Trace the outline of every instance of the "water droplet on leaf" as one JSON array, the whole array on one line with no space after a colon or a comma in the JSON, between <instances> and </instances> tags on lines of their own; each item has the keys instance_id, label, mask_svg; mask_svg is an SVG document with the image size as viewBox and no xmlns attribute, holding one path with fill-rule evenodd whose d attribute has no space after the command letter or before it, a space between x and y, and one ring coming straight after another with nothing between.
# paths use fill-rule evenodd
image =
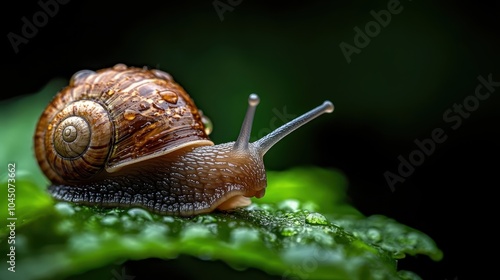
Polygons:
<instances>
[{"instance_id":1,"label":"water droplet on leaf","mask_svg":"<svg viewBox=\"0 0 500 280\"><path fill-rule=\"evenodd\" d=\"M74 232L75 230L75 225L73 221L69 219L65 219L58 223L56 227L57 232L65 234Z\"/></svg>"},{"instance_id":2,"label":"water droplet on leaf","mask_svg":"<svg viewBox=\"0 0 500 280\"><path fill-rule=\"evenodd\" d=\"M381 235L379 231L379 230L372 228L368 230L366 236L371 240L375 242L377 242L381 240Z\"/></svg>"},{"instance_id":3,"label":"water droplet on leaf","mask_svg":"<svg viewBox=\"0 0 500 280\"><path fill-rule=\"evenodd\" d=\"M417 233L409 233L408 235L407 233L406 239L406 243L412 246L416 245L418 243L419 237Z\"/></svg>"},{"instance_id":4,"label":"water droplet on leaf","mask_svg":"<svg viewBox=\"0 0 500 280\"><path fill-rule=\"evenodd\" d=\"M284 227L281 231L281 235L284 236L292 236L296 234L297 234L297 230L291 227Z\"/></svg>"},{"instance_id":5,"label":"water droplet on leaf","mask_svg":"<svg viewBox=\"0 0 500 280\"><path fill-rule=\"evenodd\" d=\"M245 243L252 242L260 240L260 238L259 231L255 229L249 228L237 228L233 230L232 229L230 238L232 242L233 243L240 244Z\"/></svg>"},{"instance_id":6,"label":"water droplet on leaf","mask_svg":"<svg viewBox=\"0 0 500 280\"><path fill-rule=\"evenodd\" d=\"M202 225L195 224L187 227L183 229L182 234L183 238L187 239L200 238L208 237L208 236L212 235L209 229L206 227Z\"/></svg>"},{"instance_id":7,"label":"water droplet on leaf","mask_svg":"<svg viewBox=\"0 0 500 280\"><path fill-rule=\"evenodd\" d=\"M149 221L153 220L153 219L150 213L147 211L141 208L133 208L127 211L128 215L134 218L144 219Z\"/></svg>"},{"instance_id":8,"label":"water droplet on leaf","mask_svg":"<svg viewBox=\"0 0 500 280\"><path fill-rule=\"evenodd\" d=\"M405 257L405 253L403 252L395 251L397 252L393 252L392 257L393 255L393 258L397 259L401 259Z\"/></svg>"},{"instance_id":9,"label":"water droplet on leaf","mask_svg":"<svg viewBox=\"0 0 500 280\"><path fill-rule=\"evenodd\" d=\"M200 217L199 215L196 221L199 223L203 223L206 224L213 223L217 222L217 219L214 217L210 215L201 215Z\"/></svg>"},{"instance_id":10,"label":"water droplet on leaf","mask_svg":"<svg viewBox=\"0 0 500 280\"><path fill-rule=\"evenodd\" d=\"M171 223L175 221L173 217L169 216L164 216L162 220L163 220L163 222Z\"/></svg>"},{"instance_id":11,"label":"water droplet on leaf","mask_svg":"<svg viewBox=\"0 0 500 280\"><path fill-rule=\"evenodd\" d=\"M75 212L72 205L68 203L64 202L60 202L55 205L55 209L61 214L65 216L70 216L74 214Z\"/></svg>"},{"instance_id":12,"label":"water droplet on leaf","mask_svg":"<svg viewBox=\"0 0 500 280\"><path fill-rule=\"evenodd\" d=\"M115 224L120 220L115 216L106 216L101 219L101 224L106 226L110 226Z\"/></svg>"},{"instance_id":13,"label":"water droplet on leaf","mask_svg":"<svg viewBox=\"0 0 500 280\"><path fill-rule=\"evenodd\" d=\"M306 217L306 223L316 225L327 225L328 223L326 217L321 214L317 213L309 213Z\"/></svg>"},{"instance_id":14,"label":"water droplet on leaf","mask_svg":"<svg viewBox=\"0 0 500 280\"><path fill-rule=\"evenodd\" d=\"M162 238L165 238L165 236L169 229L167 226L160 224L147 224L149 225L145 225L142 231L141 235L146 239L154 240L158 240Z\"/></svg>"}]
</instances>

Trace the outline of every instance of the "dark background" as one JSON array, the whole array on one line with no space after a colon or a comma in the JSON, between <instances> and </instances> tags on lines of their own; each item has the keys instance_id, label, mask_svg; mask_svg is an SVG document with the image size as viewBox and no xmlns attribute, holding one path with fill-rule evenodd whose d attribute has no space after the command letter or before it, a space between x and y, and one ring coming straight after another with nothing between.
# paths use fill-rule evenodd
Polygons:
<instances>
[{"instance_id":1,"label":"dark background","mask_svg":"<svg viewBox=\"0 0 500 280\"><path fill-rule=\"evenodd\" d=\"M216 127L211 138L217 143L232 141L237 137L249 93L256 92L261 98L254 126L254 139L270 128L276 110L298 115L330 98L337 108L333 114L323 116L292 134L271 150L265 158L268 170L280 170L299 165L314 165L339 169L345 173L349 181L348 193L352 204L366 215L383 214L422 231L432 237L444 252L444 260L435 263L425 256L408 257L400 261L399 268L415 271L424 279L467 279L470 272L477 274L490 270L486 257L482 257L483 267L474 267L473 261L482 258L479 252L491 238L488 226L477 219L488 217L496 205L493 190L499 185L494 172L497 168L498 122L498 90L485 100L454 131L442 114L474 93L480 75L500 82L499 61L499 5L490 3L461 4L450 1L429 2L419 1L401 1L402 12L392 15L390 22L348 63L338 46L342 41L354 46L355 26L363 29L373 18L369 11L387 9L387 1L299 1L280 4L263 1L243 1L219 16L211 1L113 2L75 0L59 6L59 11L15 52L6 35L11 32L21 35L23 15L30 19L41 9L36 1L17 3L4 11L2 91L5 98L35 93L54 78L68 79L77 70L109 67L119 62L135 66L157 67L170 73L188 91ZM393 192L382 175L387 171L397 173L399 154L408 160L408 154L417 148L413 140L429 138L434 128L442 128L448 136L403 183L397 183Z\"/></svg>"}]
</instances>

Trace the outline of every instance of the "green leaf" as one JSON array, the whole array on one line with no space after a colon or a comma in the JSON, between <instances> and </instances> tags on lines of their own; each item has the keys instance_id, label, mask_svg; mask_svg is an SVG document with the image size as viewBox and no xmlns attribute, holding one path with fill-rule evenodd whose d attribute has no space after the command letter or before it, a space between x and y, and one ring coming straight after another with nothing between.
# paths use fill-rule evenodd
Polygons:
<instances>
[{"instance_id":1,"label":"green leaf","mask_svg":"<svg viewBox=\"0 0 500 280\"><path fill-rule=\"evenodd\" d=\"M366 218L355 218L351 217L347 219L340 218L336 219L336 224L340 226L362 240L374 246L378 246L388 252L391 252L394 259L399 259L404 258L406 253L413 256L420 254L425 254L435 261L441 260L443 256L442 251L438 249L432 239L423 233L407 226L401 224L390 218L380 215L374 215Z\"/></svg>"},{"instance_id":2,"label":"green leaf","mask_svg":"<svg viewBox=\"0 0 500 280\"><path fill-rule=\"evenodd\" d=\"M20 279L57 279L110 265L119 260L153 258L172 259L184 254L207 260L222 260L236 269L257 268L273 275L281 275L298 278L310 277L314 279L398 279L395 253L417 253L432 255L436 252L435 246L419 246L431 241L424 235L405 227L406 233L414 235L415 242L409 248L407 240L389 238L397 232L390 228L386 231L381 227L379 239L372 237L373 233L363 230L367 227L372 228L383 224L380 219L362 218L328 219L320 213L302 209L302 203L296 200L289 200L279 204L258 204L229 213L215 213L187 218L154 215L140 208L106 210L88 207L75 206L64 202L47 204L37 211L37 218L19 223L16 227L16 276ZM32 187L29 192L19 194L19 211L26 201L47 200L48 195ZM0 275L8 277L7 262L0 264ZM9 251L3 242L0 248L4 251ZM392 222L394 227L403 227ZM338 226L349 223L349 227ZM24 189L26 185L20 184L20 188ZM375 242L382 246L374 246ZM385 236L389 237L386 244Z\"/></svg>"},{"instance_id":3,"label":"green leaf","mask_svg":"<svg viewBox=\"0 0 500 280\"><path fill-rule=\"evenodd\" d=\"M217 212L188 218L156 215L142 209L100 209L53 201L45 190L48 182L39 169L33 155L32 140L35 122L58 85L57 80L37 95L1 104L0 117L11 116L8 123L1 124L0 130L4 131L0 151L6 160L2 168L6 170L9 163L15 163L15 168L1 177L0 199L5 206L0 212L0 220L11 226L0 226L0 279L40 279L87 278L120 279L124 272L119 266L124 260L144 260L153 258L178 262L180 267L190 267L192 261L204 262L219 261L230 266L224 273L252 269L266 273L271 277L283 279L421 279L411 271L398 271L397 260L408 255L426 255L438 262L442 257L442 253L430 237L419 231L380 215L366 217L346 202L347 179L339 170L310 167L299 167L280 172L268 171L268 188L263 199L255 199L250 207L230 212ZM40 108L30 111L20 110L27 100L36 100ZM191 275L206 276L204 271L190 270ZM15 273L8 270L14 263L9 263L9 259L15 261ZM8 193L15 193L15 200L8 201ZM16 133L21 128L29 132ZM7 211L12 206L12 212Z\"/></svg>"}]
</instances>

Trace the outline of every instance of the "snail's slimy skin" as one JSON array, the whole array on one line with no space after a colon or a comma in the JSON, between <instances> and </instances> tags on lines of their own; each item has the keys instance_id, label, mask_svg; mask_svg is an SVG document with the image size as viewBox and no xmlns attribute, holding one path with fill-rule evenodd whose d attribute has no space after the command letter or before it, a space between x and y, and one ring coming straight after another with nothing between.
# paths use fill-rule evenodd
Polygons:
<instances>
[{"instance_id":1,"label":"snail's slimy skin","mask_svg":"<svg viewBox=\"0 0 500 280\"><path fill-rule=\"evenodd\" d=\"M159 214L165 214L186 216L210 212L216 209L227 210L251 205L250 197L255 197L259 198L263 196L267 185L265 171L262 159L255 149L250 148L246 154L233 149L234 142L214 146L205 146L185 149L135 165L127 166L114 173L105 172L91 181L72 185L53 185L49 187L49 191L56 199L86 205L97 205L103 207L140 207Z\"/></svg>"}]
</instances>

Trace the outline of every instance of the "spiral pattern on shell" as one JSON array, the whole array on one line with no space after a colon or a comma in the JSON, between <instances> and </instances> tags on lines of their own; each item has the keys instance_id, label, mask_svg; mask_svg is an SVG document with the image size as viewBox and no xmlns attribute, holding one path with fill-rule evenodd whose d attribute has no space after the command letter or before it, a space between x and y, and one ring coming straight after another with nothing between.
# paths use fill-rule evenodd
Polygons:
<instances>
[{"instance_id":1,"label":"spiral pattern on shell","mask_svg":"<svg viewBox=\"0 0 500 280\"><path fill-rule=\"evenodd\" d=\"M154 69L128 67L122 64L118 64L113 67L97 71L83 70L73 75L68 86L63 89L56 95L40 117L35 134L35 153L40 166L46 175L53 183L78 182L93 179L104 171L113 172L125 166L166 154L187 146L213 145L205 132L202 115L184 89L174 81L168 73Z\"/></svg>"},{"instance_id":2,"label":"spiral pattern on shell","mask_svg":"<svg viewBox=\"0 0 500 280\"><path fill-rule=\"evenodd\" d=\"M51 152L51 158L48 158L52 168L63 178L67 180L82 180L90 177L102 169L109 153L113 138L113 125L105 108L101 105L94 101L86 100L76 101L68 105L56 115L48 127L49 133L46 133L44 141L54 148L55 152Z\"/></svg>"}]
</instances>

